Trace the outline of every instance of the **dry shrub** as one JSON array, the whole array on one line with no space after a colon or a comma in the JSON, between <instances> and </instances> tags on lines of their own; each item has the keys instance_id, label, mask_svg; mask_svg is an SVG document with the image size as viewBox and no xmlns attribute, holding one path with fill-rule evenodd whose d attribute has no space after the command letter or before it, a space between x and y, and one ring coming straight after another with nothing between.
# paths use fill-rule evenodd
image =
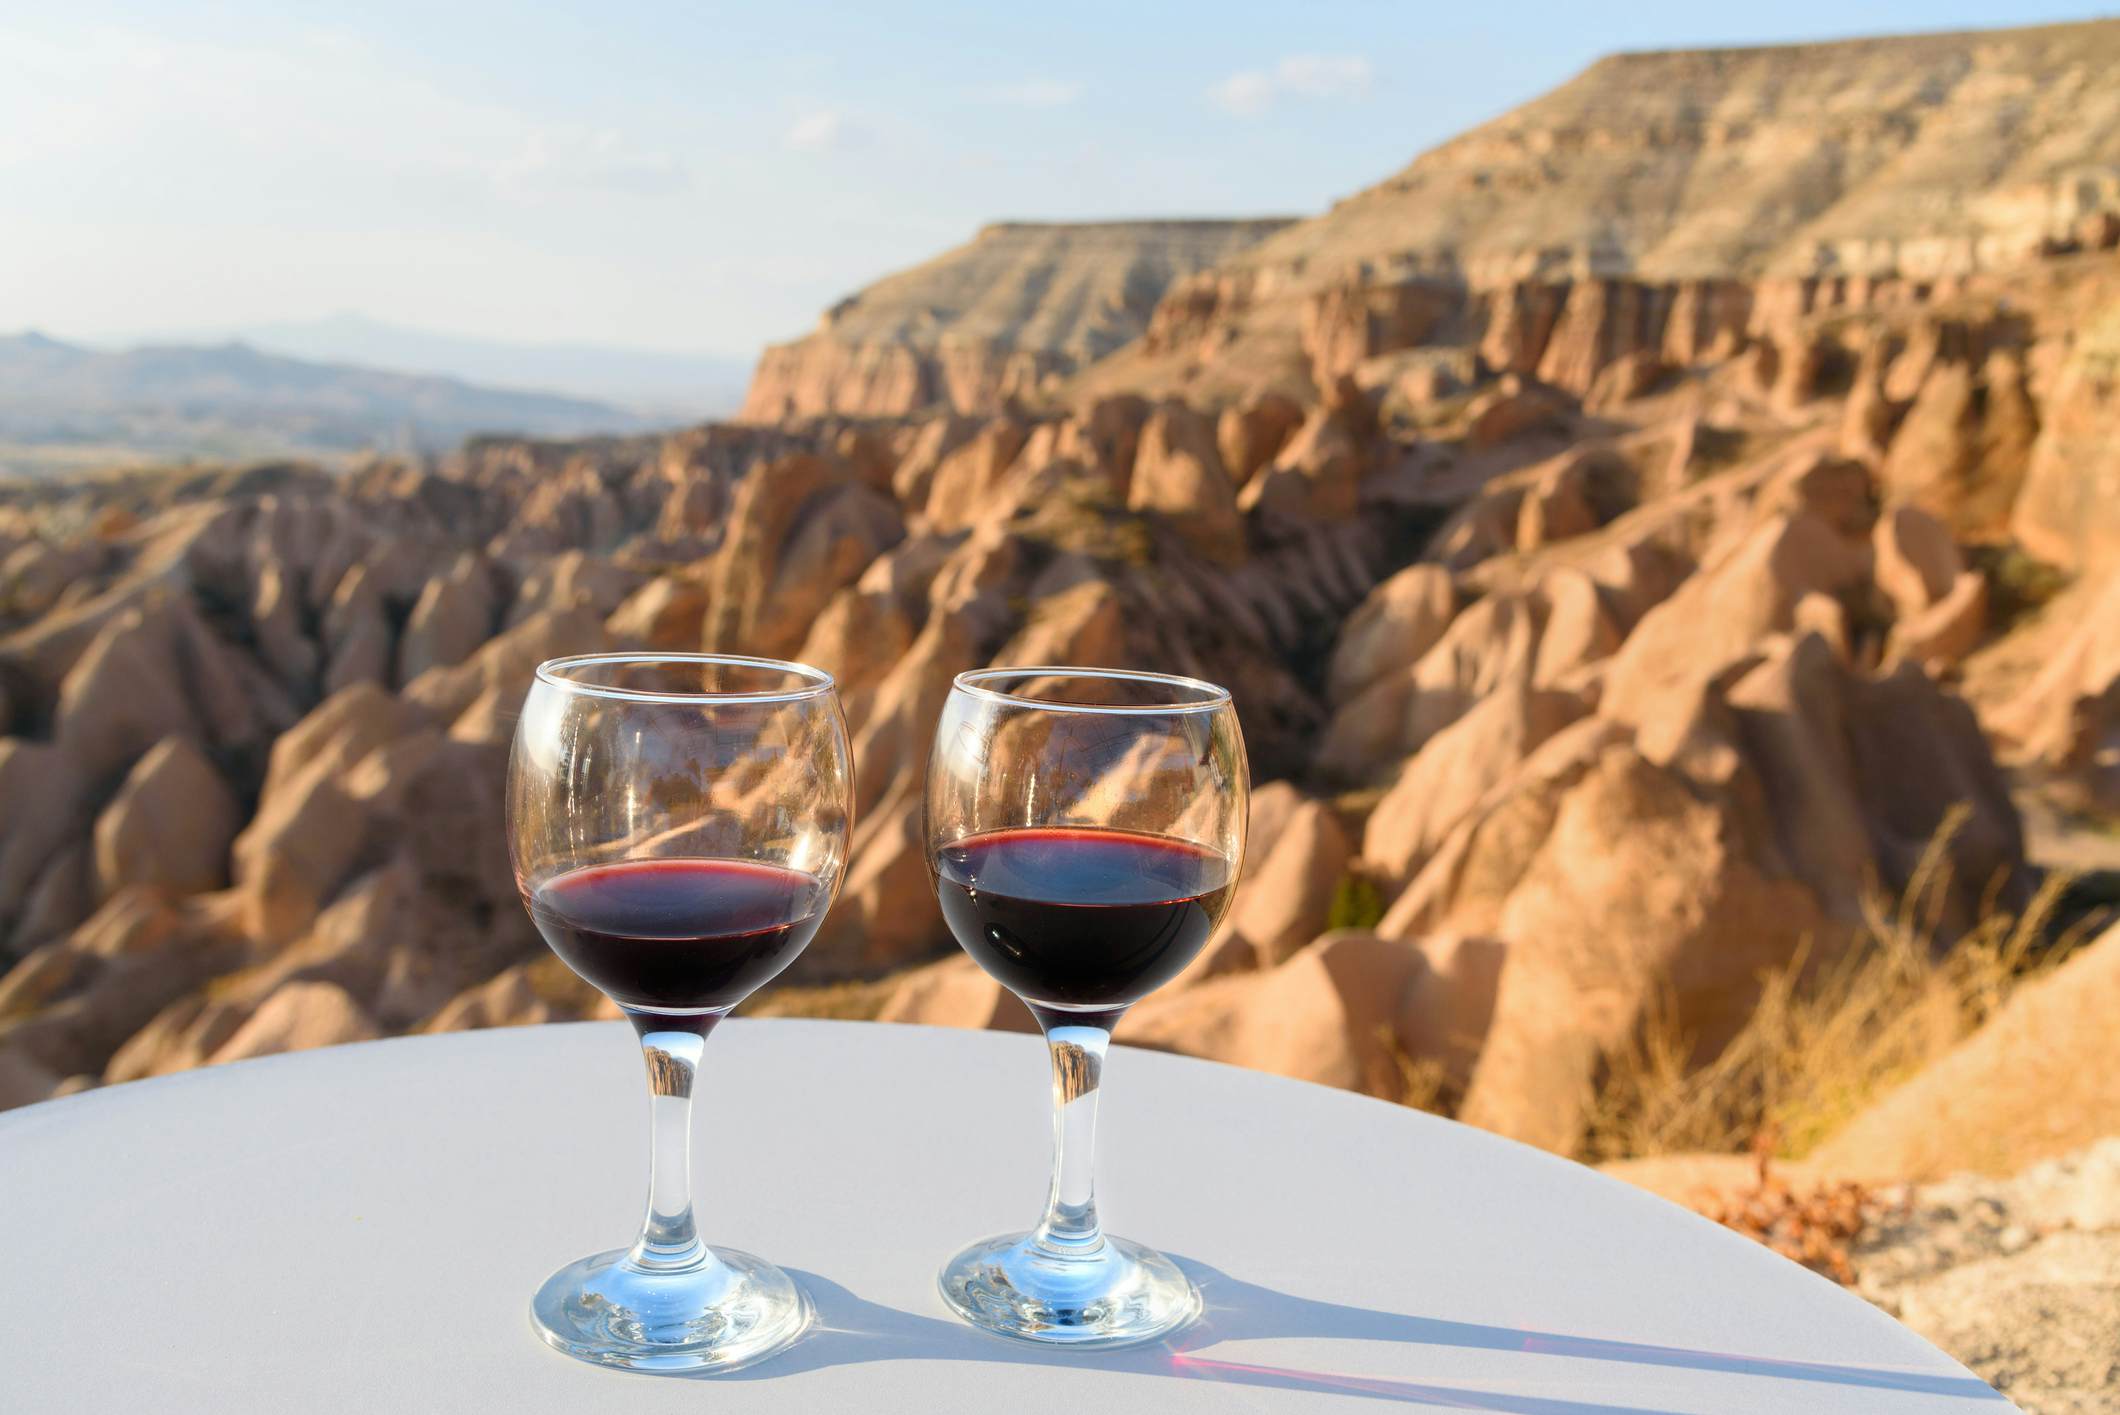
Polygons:
<instances>
[{"instance_id":1,"label":"dry shrub","mask_svg":"<svg viewBox=\"0 0 2120 1415\"><path fill-rule=\"evenodd\" d=\"M901 971L883 978L808 985L781 985L766 987L738 1006L735 1015L753 1017L785 1017L869 1021L875 1020L906 973Z\"/></svg>"},{"instance_id":2,"label":"dry shrub","mask_svg":"<svg viewBox=\"0 0 2120 1415\"><path fill-rule=\"evenodd\" d=\"M1967 817L1962 807L1946 816L1897 902L1873 898L1854 942L1834 961L1815 965L1804 948L1787 966L1764 975L1759 1002L1747 1025L1712 1060L1696 1064L1694 1040L1678 1028L1667 996L1656 1005L1630 1044L1607 1058L1591 1107L1582 1157L1591 1162L1683 1152L1739 1153L1762 1134L1774 1135L1778 1154L1799 1158L1880 1094L1938 1058L1986 1020L2016 987L2056 966L2085 933L2080 926L2049 939L2068 878L2049 875L2020 915L1998 906L1992 890L1976 924L1954 939L1943 938L1943 916L1953 880L1949 844Z\"/></svg>"},{"instance_id":3,"label":"dry shrub","mask_svg":"<svg viewBox=\"0 0 2120 1415\"><path fill-rule=\"evenodd\" d=\"M1407 1107L1441 1115L1453 1115L1459 1099L1446 1066L1439 1058L1414 1055L1408 1051L1391 1027L1379 1027L1376 1034L1392 1074L1386 1078L1381 1094Z\"/></svg>"},{"instance_id":4,"label":"dry shrub","mask_svg":"<svg viewBox=\"0 0 2120 1415\"><path fill-rule=\"evenodd\" d=\"M1755 1179L1750 1188L1726 1194L1707 1194L1695 1206L1704 1216L1765 1245L1781 1255L1843 1285L1852 1285L1855 1276L1849 1250L1866 1225L1874 1199L1862 1185L1845 1181L1818 1184L1799 1191L1773 1171L1778 1137L1770 1128L1754 1139Z\"/></svg>"},{"instance_id":5,"label":"dry shrub","mask_svg":"<svg viewBox=\"0 0 2120 1415\"><path fill-rule=\"evenodd\" d=\"M525 978L533 995L552 1009L556 1016L588 1017L597 1011L604 998L592 985L582 980L555 955L545 951L525 966Z\"/></svg>"}]
</instances>

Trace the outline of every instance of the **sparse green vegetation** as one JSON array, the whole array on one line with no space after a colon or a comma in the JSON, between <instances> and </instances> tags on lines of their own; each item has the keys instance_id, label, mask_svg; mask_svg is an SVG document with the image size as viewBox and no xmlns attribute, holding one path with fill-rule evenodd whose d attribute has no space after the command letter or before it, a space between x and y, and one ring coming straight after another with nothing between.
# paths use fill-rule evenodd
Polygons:
<instances>
[{"instance_id":1,"label":"sparse green vegetation","mask_svg":"<svg viewBox=\"0 0 2120 1415\"><path fill-rule=\"evenodd\" d=\"M1716 473L1738 465L1750 456L1759 441L1756 435L1744 429L1704 423L1695 432L1692 457L1686 468L1688 482L1698 482Z\"/></svg>"},{"instance_id":2,"label":"sparse green vegetation","mask_svg":"<svg viewBox=\"0 0 2120 1415\"><path fill-rule=\"evenodd\" d=\"M1060 552L1085 554L1097 560L1141 568L1154 560L1154 534L1144 515L1126 509L1105 477L1084 473L1057 477L1047 493L1019 515L1013 529L1033 539L1044 541Z\"/></svg>"},{"instance_id":3,"label":"sparse green vegetation","mask_svg":"<svg viewBox=\"0 0 2120 1415\"><path fill-rule=\"evenodd\" d=\"M1969 547L1968 560L1987 580L1990 623L1998 634L2006 631L2047 604L2071 583L2071 576L2059 567L2033 558L2014 542Z\"/></svg>"},{"instance_id":4,"label":"sparse green vegetation","mask_svg":"<svg viewBox=\"0 0 2120 1415\"><path fill-rule=\"evenodd\" d=\"M1327 916L1327 929L1373 929L1382 920L1385 910L1383 892L1377 880L1357 865L1346 873L1336 885Z\"/></svg>"}]
</instances>

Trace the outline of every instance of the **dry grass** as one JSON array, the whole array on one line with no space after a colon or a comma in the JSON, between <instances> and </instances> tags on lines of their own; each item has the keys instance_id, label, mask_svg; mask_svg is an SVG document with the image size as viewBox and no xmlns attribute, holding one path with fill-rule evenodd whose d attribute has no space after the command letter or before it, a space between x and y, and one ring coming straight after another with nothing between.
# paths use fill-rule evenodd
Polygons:
<instances>
[{"instance_id":1,"label":"dry grass","mask_svg":"<svg viewBox=\"0 0 2120 1415\"><path fill-rule=\"evenodd\" d=\"M1377 1028L1377 1039L1391 1070L1380 1088L1386 1098L1411 1108L1447 1116L1454 1112L1459 1099L1446 1066L1439 1058L1412 1055L1399 1040L1395 1031L1388 1026Z\"/></svg>"},{"instance_id":2,"label":"dry grass","mask_svg":"<svg viewBox=\"0 0 2120 1415\"><path fill-rule=\"evenodd\" d=\"M524 968L526 982L534 996L551 1008L556 1016L586 1017L596 1012L605 999L598 991L575 974L555 954L545 953L531 960Z\"/></svg>"},{"instance_id":3,"label":"dry grass","mask_svg":"<svg viewBox=\"0 0 2120 1415\"><path fill-rule=\"evenodd\" d=\"M1994 1012L2016 987L2056 966L2082 936L2077 929L2053 937L2055 912L2069 881L2050 875L2021 914L1990 904L1976 924L1952 941L1942 938L1942 916L1951 891L1949 843L1966 819L1962 810L1946 818L1897 902L1873 901L1858 937L1835 961L1817 966L1805 955L1765 977L1758 1005L1745 1027L1711 1062L1694 1064L1695 1042L1675 1025L1668 1006L1656 1008L1631 1045L1609 1058L1593 1103L1582 1156L1592 1162L1684 1152L1740 1153L1762 1135L1774 1135L1777 1154L1800 1158L1878 1095L1941 1056Z\"/></svg>"},{"instance_id":4,"label":"dry grass","mask_svg":"<svg viewBox=\"0 0 2120 1415\"><path fill-rule=\"evenodd\" d=\"M902 972L871 981L852 981L812 985L785 985L766 988L739 1006L735 1015L754 1017L787 1017L874 1021L903 976Z\"/></svg>"}]
</instances>

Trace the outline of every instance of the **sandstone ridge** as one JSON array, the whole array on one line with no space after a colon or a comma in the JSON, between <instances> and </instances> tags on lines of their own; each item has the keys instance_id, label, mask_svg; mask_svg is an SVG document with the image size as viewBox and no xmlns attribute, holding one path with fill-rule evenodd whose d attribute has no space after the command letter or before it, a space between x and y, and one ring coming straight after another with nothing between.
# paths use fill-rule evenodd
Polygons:
<instances>
[{"instance_id":1,"label":"sandstone ridge","mask_svg":"<svg viewBox=\"0 0 2120 1415\"><path fill-rule=\"evenodd\" d=\"M1288 219L992 223L967 244L863 289L830 309L811 336L765 349L740 416L757 422L822 414L899 415L940 403L961 411L989 409L1090 363L1142 334L1156 301L1175 280L1201 270L1288 225Z\"/></svg>"},{"instance_id":2,"label":"sandstone ridge","mask_svg":"<svg viewBox=\"0 0 2120 1415\"><path fill-rule=\"evenodd\" d=\"M2120 60L2120 20L2019 29L1754 48L1621 54L1600 61L1566 84L1422 155L1394 176L1175 285L1158 310L1148 342L1095 385L1162 383L1229 393L1301 374L1304 322L1312 301L1334 290L1377 291L1428 281L1484 292L1625 280L1654 284L1827 278L1934 283L2005 268L2042 249L2084 239L2120 213L2120 97L2103 78Z\"/></svg>"}]
</instances>

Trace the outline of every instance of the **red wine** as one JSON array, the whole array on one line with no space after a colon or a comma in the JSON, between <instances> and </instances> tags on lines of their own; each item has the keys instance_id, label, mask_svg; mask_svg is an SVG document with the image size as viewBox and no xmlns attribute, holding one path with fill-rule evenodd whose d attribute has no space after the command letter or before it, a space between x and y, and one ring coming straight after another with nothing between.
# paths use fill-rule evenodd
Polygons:
<instances>
[{"instance_id":1,"label":"red wine","mask_svg":"<svg viewBox=\"0 0 2120 1415\"><path fill-rule=\"evenodd\" d=\"M973 835L939 848L937 862L938 890L945 919L958 942L994 978L1028 1002L1073 1009L1112 1009L1127 1006L1174 977L1204 946L1231 899L1234 872L1222 854L1186 840L1100 828L1032 826Z\"/></svg>"},{"instance_id":2,"label":"red wine","mask_svg":"<svg viewBox=\"0 0 2120 1415\"><path fill-rule=\"evenodd\" d=\"M689 1012L730 1008L789 966L822 924L828 893L820 880L806 873L756 861L722 858L668 858L623 861L574 869L538 886L528 899L530 915L548 944L576 973L630 1011Z\"/></svg>"}]
</instances>

